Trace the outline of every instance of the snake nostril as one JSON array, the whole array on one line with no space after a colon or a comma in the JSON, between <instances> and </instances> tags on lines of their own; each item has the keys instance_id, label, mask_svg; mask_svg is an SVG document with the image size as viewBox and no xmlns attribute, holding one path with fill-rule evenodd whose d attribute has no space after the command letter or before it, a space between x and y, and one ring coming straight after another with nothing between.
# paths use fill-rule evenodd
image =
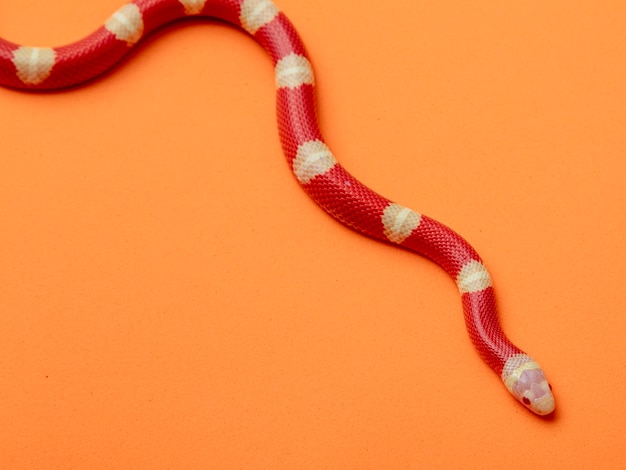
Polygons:
<instances>
[{"instance_id":1,"label":"snake nostril","mask_svg":"<svg viewBox=\"0 0 626 470\"><path fill-rule=\"evenodd\" d=\"M552 391L552 387L551 384L548 384L548 386L550 390L551 391Z\"/></svg>"},{"instance_id":2,"label":"snake nostril","mask_svg":"<svg viewBox=\"0 0 626 470\"><path fill-rule=\"evenodd\" d=\"M530 399L528 397L524 397L523 399L523 403L527 406L529 406L531 403Z\"/></svg>"}]
</instances>

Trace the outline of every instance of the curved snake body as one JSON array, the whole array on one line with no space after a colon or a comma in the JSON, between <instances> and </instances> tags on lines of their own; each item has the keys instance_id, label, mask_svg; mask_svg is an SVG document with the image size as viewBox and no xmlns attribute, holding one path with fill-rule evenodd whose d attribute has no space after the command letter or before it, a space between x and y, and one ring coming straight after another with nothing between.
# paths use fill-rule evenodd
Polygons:
<instances>
[{"instance_id":1,"label":"curved snake body","mask_svg":"<svg viewBox=\"0 0 626 470\"><path fill-rule=\"evenodd\" d=\"M537 363L512 343L504 334L499 324L491 278L479 256L465 240L444 225L426 216L388 200L359 182L339 164L323 139L317 123L314 74L304 46L293 26L282 12L269 0L136 0L123 6L110 17L102 27L80 41L61 47L25 47L0 39L0 85L30 90L57 89L86 82L108 70L122 59L148 33L169 22L191 16L215 17L242 28L254 37L269 54L274 64L277 95L277 116L280 139L287 160L301 186L321 207L342 223L366 235L410 249L435 261L455 280L461 294L466 325L470 338L483 359L502 379L508 390L525 406L541 416L551 413L555 407L554 398L544 373Z\"/></svg>"}]
</instances>

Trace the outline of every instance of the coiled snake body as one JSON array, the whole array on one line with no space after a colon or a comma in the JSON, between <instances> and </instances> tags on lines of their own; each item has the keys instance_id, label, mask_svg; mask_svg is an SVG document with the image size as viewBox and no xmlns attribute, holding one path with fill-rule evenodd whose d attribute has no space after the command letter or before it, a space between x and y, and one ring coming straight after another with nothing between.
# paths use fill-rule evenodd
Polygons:
<instances>
[{"instance_id":1,"label":"coiled snake body","mask_svg":"<svg viewBox=\"0 0 626 470\"><path fill-rule=\"evenodd\" d=\"M146 34L167 23L187 16L205 16L219 18L242 28L252 35L271 56L275 69L278 129L283 150L296 178L306 192L327 212L346 225L366 235L408 248L435 261L455 280L461 294L466 325L470 338L483 359L502 379L507 389L525 406L541 416L551 413L555 406L554 398L544 373L537 363L507 339L499 324L491 278L479 256L465 240L444 225L426 216L388 200L365 186L351 175L338 163L322 137L317 123L313 71L303 44L291 23L270 0L136 0L123 6L110 17L102 27L80 41L61 47L25 47L0 39L0 84L8 87L27 89L56 89L82 83L108 70L124 57Z\"/></svg>"}]
</instances>

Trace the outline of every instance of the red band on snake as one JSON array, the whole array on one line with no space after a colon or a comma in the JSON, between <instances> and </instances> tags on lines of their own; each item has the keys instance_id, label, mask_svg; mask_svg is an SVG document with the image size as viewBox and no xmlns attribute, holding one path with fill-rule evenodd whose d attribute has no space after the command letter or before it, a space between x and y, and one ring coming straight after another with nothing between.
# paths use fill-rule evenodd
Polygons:
<instances>
[{"instance_id":1,"label":"red band on snake","mask_svg":"<svg viewBox=\"0 0 626 470\"><path fill-rule=\"evenodd\" d=\"M242 28L255 38L270 55L274 63L277 94L277 116L280 139L287 160L301 186L325 211L347 226L368 236L407 248L431 259L439 265L455 280L461 294L466 326L471 340L482 358L502 379L507 389L526 407L540 415L547 415L555 409L554 398L544 373L538 364L509 340L499 324L491 277L477 253L463 238L439 222L387 199L365 186L346 171L337 161L321 135L317 122L314 74L303 43L291 23L270 0L136 0L123 6L110 17L102 27L80 41L61 47L25 47L0 39L0 83L5 86L30 90L58 89L82 83L102 74L124 58L145 35L167 23L189 16L203 16L217 18Z\"/></svg>"}]
</instances>

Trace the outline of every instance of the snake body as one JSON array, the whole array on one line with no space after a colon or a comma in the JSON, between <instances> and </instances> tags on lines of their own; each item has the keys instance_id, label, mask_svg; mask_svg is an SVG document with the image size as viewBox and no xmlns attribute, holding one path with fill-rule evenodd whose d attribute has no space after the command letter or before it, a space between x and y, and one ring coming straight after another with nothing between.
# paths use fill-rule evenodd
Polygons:
<instances>
[{"instance_id":1,"label":"snake body","mask_svg":"<svg viewBox=\"0 0 626 470\"><path fill-rule=\"evenodd\" d=\"M118 9L102 27L83 39L62 47L23 47L0 38L0 83L6 87L33 90L58 89L82 83L100 75L124 58L141 39L156 28L184 17L201 16L218 18L246 30L268 52L274 64L277 95L277 120L281 144L288 162L296 178L303 188L325 211L347 226L368 236L410 249L433 260L455 280L461 295L466 326L472 342L482 358L502 379L507 389L525 406L539 415L549 415L555 408L554 398L544 372L537 363L509 340L499 324L491 278L479 255L465 240L449 228L433 219L386 199L358 181L339 164L320 133L316 114L315 81L312 67L300 37L286 16L269 0L135 0Z\"/></svg>"}]
</instances>

